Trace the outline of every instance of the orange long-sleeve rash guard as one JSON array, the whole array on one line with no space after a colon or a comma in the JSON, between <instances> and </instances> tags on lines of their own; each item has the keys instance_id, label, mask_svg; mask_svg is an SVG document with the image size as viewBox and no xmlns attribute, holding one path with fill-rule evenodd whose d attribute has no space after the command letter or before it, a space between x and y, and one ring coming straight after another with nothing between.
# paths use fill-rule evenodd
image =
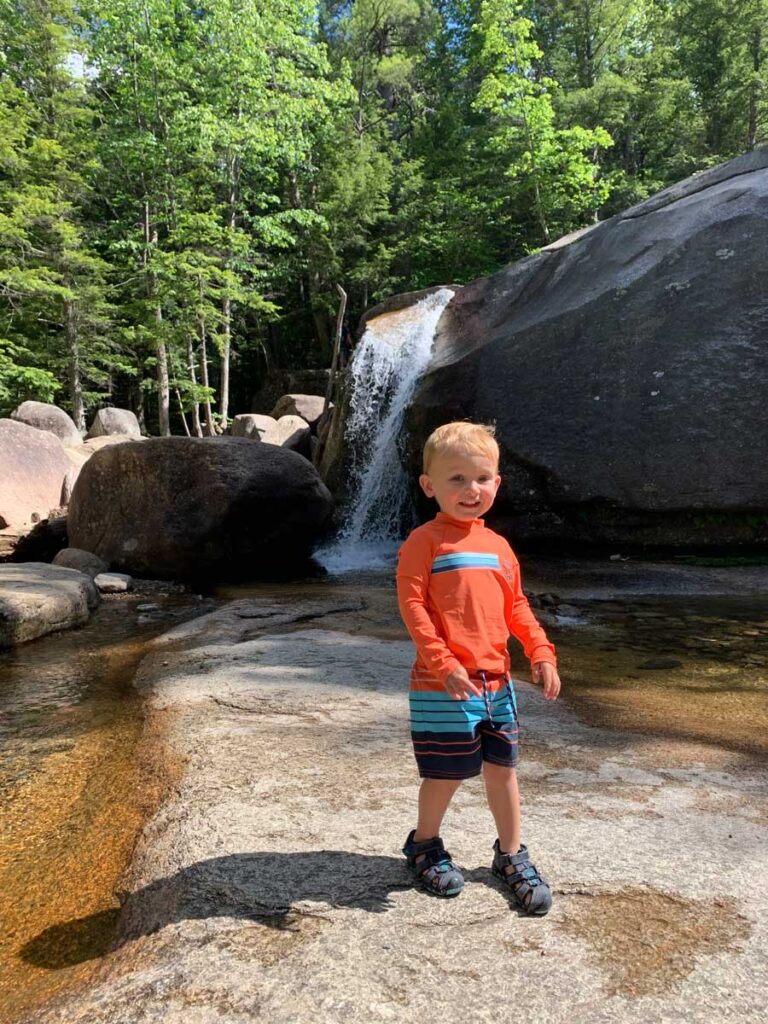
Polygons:
<instances>
[{"instance_id":1,"label":"orange long-sleeve rash guard","mask_svg":"<svg viewBox=\"0 0 768 1024\"><path fill-rule=\"evenodd\" d=\"M398 601L402 617L418 651L414 668L422 688L441 689L447 676L461 665L471 674L481 671L505 674L509 669L508 636L515 635L531 662L548 662L556 666L555 651L532 612L522 589L519 563L506 540L485 526L482 518L466 522L440 512L435 519L415 529L400 548L397 575Z\"/></svg>"}]
</instances>

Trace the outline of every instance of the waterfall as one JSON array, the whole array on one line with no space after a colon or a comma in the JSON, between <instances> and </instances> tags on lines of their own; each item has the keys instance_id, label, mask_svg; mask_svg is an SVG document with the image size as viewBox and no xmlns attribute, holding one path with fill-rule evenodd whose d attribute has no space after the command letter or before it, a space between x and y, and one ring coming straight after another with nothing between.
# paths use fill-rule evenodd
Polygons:
<instances>
[{"instance_id":1,"label":"waterfall","mask_svg":"<svg viewBox=\"0 0 768 1024\"><path fill-rule=\"evenodd\" d=\"M415 524L408 497L407 477L402 467L401 430L404 416L418 381L430 360L436 326L454 292L444 287L432 293L410 308L377 317L370 322L355 351L350 367L350 399L345 431L345 447L350 454L350 483L342 528L332 544L315 553L315 558L331 573L383 566L391 563L405 529Z\"/></svg>"}]
</instances>

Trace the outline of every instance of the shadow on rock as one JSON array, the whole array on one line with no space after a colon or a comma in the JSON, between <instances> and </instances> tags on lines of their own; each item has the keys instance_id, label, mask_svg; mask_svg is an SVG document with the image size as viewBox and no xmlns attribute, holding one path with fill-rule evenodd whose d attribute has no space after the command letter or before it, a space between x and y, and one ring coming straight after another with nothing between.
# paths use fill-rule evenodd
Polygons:
<instances>
[{"instance_id":1,"label":"shadow on rock","mask_svg":"<svg viewBox=\"0 0 768 1024\"><path fill-rule=\"evenodd\" d=\"M352 907L380 914L391 908L390 893L413 885L403 859L338 851L312 851L303 853L260 853L233 855L202 861L123 897L121 911L106 911L49 927L27 943L20 952L25 961L46 969L61 969L103 955L126 942L157 932L167 925L183 921L223 917L258 921L270 927L283 929L294 905L306 901L333 907Z\"/></svg>"}]
</instances>

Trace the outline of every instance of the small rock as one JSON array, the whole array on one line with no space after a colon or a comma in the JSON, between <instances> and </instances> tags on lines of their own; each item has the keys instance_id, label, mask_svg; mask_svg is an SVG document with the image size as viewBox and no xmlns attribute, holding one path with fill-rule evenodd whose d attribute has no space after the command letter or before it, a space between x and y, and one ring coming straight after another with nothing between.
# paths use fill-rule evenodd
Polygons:
<instances>
[{"instance_id":1,"label":"small rock","mask_svg":"<svg viewBox=\"0 0 768 1024\"><path fill-rule=\"evenodd\" d=\"M96 586L101 593L122 593L130 591L133 586L133 578L128 575L120 573L101 573L95 577L94 582Z\"/></svg>"},{"instance_id":2,"label":"small rock","mask_svg":"<svg viewBox=\"0 0 768 1024\"><path fill-rule=\"evenodd\" d=\"M580 614L580 610L576 606L568 604L560 604L557 610L559 615L570 616L577 616Z\"/></svg>"},{"instance_id":3,"label":"small rock","mask_svg":"<svg viewBox=\"0 0 768 1024\"><path fill-rule=\"evenodd\" d=\"M161 610L160 606L154 603L143 603L136 606L136 611L144 613L149 612L157 612Z\"/></svg>"},{"instance_id":4,"label":"small rock","mask_svg":"<svg viewBox=\"0 0 768 1024\"><path fill-rule=\"evenodd\" d=\"M90 552L72 547L68 547L59 551L53 559L53 564L79 571L93 578L108 571L109 567L106 562Z\"/></svg>"},{"instance_id":5,"label":"small rock","mask_svg":"<svg viewBox=\"0 0 768 1024\"><path fill-rule=\"evenodd\" d=\"M669 657L658 657L649 659L638 665L637 668L647 670L653 670L672 669L682 667L682 661Z\"/></svg>"},{"instance_id":6,"label":"small rock","mask_svg":"<svg viewBox=\"0 0 768 1024\"><path fill-rule=\"evenodd\" d=\"M560 600L559 595L552 593L545 593L538 596L540 604L539 606L543 608L549 607L553 607L559 604Z\"/></svg>"}]
</instances>

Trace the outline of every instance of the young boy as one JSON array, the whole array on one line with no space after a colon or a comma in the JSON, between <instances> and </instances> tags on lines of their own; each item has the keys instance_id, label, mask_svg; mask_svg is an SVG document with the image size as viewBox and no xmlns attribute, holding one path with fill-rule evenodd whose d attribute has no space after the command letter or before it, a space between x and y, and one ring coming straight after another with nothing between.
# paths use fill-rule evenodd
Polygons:
<instances>
[{"instance_id":1,"label":"young boy","mask_svg":"<svg viewBox=\"0 0 768 1024\"><path fill-rule=\"evenodd\" d=\"M415 529L400 548L397 578L399 609L417 650L410 683L411 732L421 779L417 826L409 835L403 850L422 887L440 896L455 896L465 883L439 836L441 824L451 799L463 780L483 773L488 803L497 827L492 871L506 882L518 907L527 914L544 915L551 907L551 892L520 843L520 811L517 778L517 706L509 672L508 637L511 633L520 641L531 664L534 681L543 684L545 698L553 701L561 690L554 649L531 611L522 590L519 565L507 541L484 525L482 517L491 507L499 486L499 449L491 427L455 421L435 429L425 444L420 485L427 496L435 498L440 510L435 519Z\"/></svg>"}]
</instances>

